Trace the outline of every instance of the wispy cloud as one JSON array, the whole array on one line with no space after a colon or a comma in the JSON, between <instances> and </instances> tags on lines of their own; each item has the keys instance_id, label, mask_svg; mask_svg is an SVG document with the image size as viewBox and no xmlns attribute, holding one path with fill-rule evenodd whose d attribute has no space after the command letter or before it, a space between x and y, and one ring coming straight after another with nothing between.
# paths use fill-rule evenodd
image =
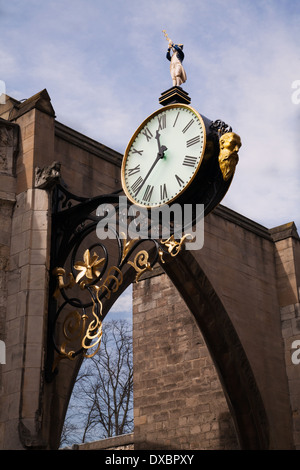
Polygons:
<instances>
[{"instance_id":1,"label":"wispy cloud","mask_svg":"<svg viewBox=\"0 0 300 470\"><path fill-rule=\"evenodd\" d=\"M44 2L14 0L5 4L0 13L1 36L7 40L0 44L0 79L6 82L7 92L18 99L26 98L43 88L48 88L58 120L123 153L132 134L145 117L159 107L158 99L162 91L172 86L168 62L165 56L167 43L161 31L165 28L172 39L184 43L185 59L184 64L189 78L183 88L191 95L193 107L211 119L223 119L241 136L243 145L240 151L240 160L233 183L223 203L264 225L273 226L295 219L300 229L299 203L300 199L298 154L300 107L291 102L291 83L300 77L299 31L300 7L297 2L278 0L260 2L233 0L225 7L222 0L184 2L164 0L96 1L69 0Z\"/></svg>"}]
</instances>

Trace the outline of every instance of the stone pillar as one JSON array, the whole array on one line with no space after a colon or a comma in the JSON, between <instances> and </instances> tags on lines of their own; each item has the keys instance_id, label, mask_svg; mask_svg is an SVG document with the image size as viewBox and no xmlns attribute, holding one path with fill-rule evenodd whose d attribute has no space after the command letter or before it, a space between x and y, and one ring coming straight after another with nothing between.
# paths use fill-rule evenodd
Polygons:
<instances>
[{"instance_id":1,"label":"stone pillar","mask_svg":"<svg viewBox=\"0 0 300 470\"><path fill-rule=\"evenodd\" d=\"M281 316L282 335L284 345L286 369L290 396L291 412L293 427L293 434L295 449L300 450L300 353L296 353L300 345L300 240L294 223L289 223L271 230L272 236L275 242L278 292Z\"/></svg>"},{"instance_id":2,"label":"stone pillar","mask_svg":"<svg viewBox=\"0 0 300 470\"><path fill-rule=\"evenodd\" d=\"M18 159L12 164L7 161L7 169L15 167L14 178L14 189L11 198L15 204L7 217L7 238L10 246L7 245L5 262L6 288L6 312L3 318L6 348L6 364L1 366L2 378L0 409L0 449L44 448L45 444L41 435L43 379L47 309L49 254L50 242L49 206L48 192L35 188L35 168L53 161L54 147L54 115L51 111L47 94L43 92L12 109L9 115L14 124L6 124L20 129L20 141ZM6 142L7 153L11 152L9 144ZM6 179L6 184L12 184L11 180ZM6 224L1 217L1 225Z\"/></svg>"},{"instance_id":3,"label":"stone pillar","mask_svg":"<svg viewBox=\"0 0 300 470\"><path fill-rule=\"evenodd\" d=\"M7 339L7 363L3 373L4 381L6 406L4 407L6 416L4 447L11 446L19 447L41 445L36 442L41 418L40 400L41 388L43 381L42 375L44 355L45 315L47 306L48 274L47 270L48 264L47 244L48 240L48 195L45 191L37 189L29 189L18 195L12 221L12 233L8 285L6 335Z\"/></svg>"},{"instance_id":4,"label":"stone pillar","mask_svg":"<svg viewBox=\"0 0 300 470\"><path fill-rule=\"evenodd\" d=\"M146 449L192 449L238 449L239 447L233 423L221 385L211 357L196 322L167 275L160 274L134 284L133 313L134 369L134 428L135 450Z\"/></svg>"},{"instance_id":5,"label":"stone pillar","mask_svg":"<svg viewBox=\"0 0 300 470\"><path fill-rule=\"evenodd\" d=\"M3 373L6 367L7 359L7 355L8 337L7 333L6 322L8 311L8 301L10 258L10 251L12 224L11 223L13 211L16 199L15 192L16 185L15 172L15 167L19 144L19 127L0 119L0 221L1 225L0 236L0 332L1 350L0 365L0 444L3 440L5 431L3 421L5 418L4 388Z\"/></svg>"}]
</instances>

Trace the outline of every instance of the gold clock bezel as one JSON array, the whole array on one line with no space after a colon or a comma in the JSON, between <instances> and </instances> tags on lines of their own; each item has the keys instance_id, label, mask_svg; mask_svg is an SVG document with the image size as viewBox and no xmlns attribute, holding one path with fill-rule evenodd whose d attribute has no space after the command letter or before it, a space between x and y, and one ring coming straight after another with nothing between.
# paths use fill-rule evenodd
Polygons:
<instances>
[{"instance_id":1,"label":"gold clock bezel","mask_svg":"<svg viewBox=\"0 0 300 470\"><path fill-rule=\"evenodd\" d=\"M192 107L188 105L179 103L175 103L173 104L167 105L162 108L159 108L145 119L136 130L132 136L127 146L122 160L121 173L121 181L123 190L126 196L134 205L148 209L154 209L166 205L170 204L181 196L189 187L197 176L198 172L203 160L206 147L206 129L204 121L201 115ZM178 194L168 201L164 203L155 205L147 205L138 203L130 194L127 189L125 181L125 166L128 156L131 147L137 136L150 120L154 118L155 116L173 108L184 108L189 110L195 114L198 119L201 123L203 130L203 146L202 151L199 162L193 175L187 184L181 190Z\"/></svg>"}]
</instances>

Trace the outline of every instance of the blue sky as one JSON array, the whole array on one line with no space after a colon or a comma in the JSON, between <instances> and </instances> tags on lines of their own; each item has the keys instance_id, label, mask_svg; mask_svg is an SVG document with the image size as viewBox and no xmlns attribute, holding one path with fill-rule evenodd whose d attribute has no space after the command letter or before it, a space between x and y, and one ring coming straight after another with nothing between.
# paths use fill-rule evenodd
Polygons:
<instances>
[{"instance_id":1,"label":"blue sky","mask_svg":"<svg viewBox=\"0 0 300 470\"><path fill-rule=\"evenodd\" d=\"M160 107L158 100L160 93L172 86L168 62L165 56L167 43L161 29L165 29L174 42L184 43L185 57L184 64L188 79L183 86L192 99L191 105L199 112L213 120L220 118L232 126L242 139L239 162L234 180L223 204L268 227L273 227L294 220L300 231L299 135L300 105L292 102L292 83L300 78L300 2L289 0L232 0L228 2L217 0L172 1L162 0L51 0L43 2L32 0L0 0L0 80L5 81L7 94L18 99L28 98L45 87L48 91L59 121L123 153L132 134L145 117Z\"/></svg>"}]
</instances>

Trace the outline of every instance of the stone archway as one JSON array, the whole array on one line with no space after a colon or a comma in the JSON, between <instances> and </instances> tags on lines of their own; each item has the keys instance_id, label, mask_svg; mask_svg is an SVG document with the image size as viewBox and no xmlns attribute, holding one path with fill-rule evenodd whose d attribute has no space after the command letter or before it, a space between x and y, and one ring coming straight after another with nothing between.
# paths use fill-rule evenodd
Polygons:
<instances>
[{"instance_id":1,"label":"stone archway","mask_svg":"<svg viewBox=\"0 0 300 470\"><path fill-rule=\"evenodd\" d=\"M45 437L46 447L54 450L59 447L62 430L69 403L77 376L83 361L83 356L79 355L73 360L64 360L60 362L56 374L50 383L45 383L44 396L44 410L45 418L43 425L43 430ZM105 319L113 305L126 289L134 282L135 276L135 272L129 269L124 275L123 283L116 294L112 295L110 299L103 301L103 306L102 319Z\"/></svg>"},{"instance_id":2,"label":"stone archway","mask_svg":"<svg viewBox=\"0 0 300 470\"><path fill-rule=\"evenodd\" d=\"M234 422L241 449L267 449L271 447L268 421L261 397L256 384L255 379L242 345L229 317L222 303L204 272L190 252L184 251L175 258L169 257L168 261L162 265L164 270L178 291L194 317L208 348L219 376L232 418ZM76 363L62 363L59 374L55 380L56 384L56 392L53 396L52 410L56 410L52 417L51 436L52 448L57 447L64 418L71 393L81 362L79 358ZM105 315L109 314L111 306L134 279L128 270L121 290L105 306ZM58 392L59 387L65 391L65 396ZM66 380L69 385L66 389Z\"/></svg>"},{"instance_id":3,"label":"stone archway","mask_svg":"<svg viewBox=\"0 0 300 470\"><path fill-rule=\"evenodd\" d=\"M246 449L261 449L278 448L281 442L287 445L287 440L284 436L284 432L278 433L279 441L275 442L273 430L269 424L269 420L274 419L276 410L272 404L267 406L266 399L260 378L263 371L257 364L251 369L249 357L249 349L245 352L245 335L247 331L245 324L237 330L231 315L239 316L239 307L242 297L234 298L236 309L230 312L225 307L224 301L235 294L230 285L226 292L219 295L210 281L212 273L206 274L201 267L203 262L206 271L210 257L204 254L203 261L202 256L199 252L181 251L177 257L168 256L162 266L166 273L172 281L192 314L200 331L203 335L219 375L231 414L234 420L241 448ZM59 436L67 406L80 363L80 356L72 362L66 361L61 367L61 371L50 386L46 385L45 394L47 411L44 415L49 417L45 430L45 441L49 443L50 448L57 448ZM123 280L122 287L107 301L103 300L103 315L107 314L111 306L121 293L133 280L134 273L127 265L127 270L122 274ZM259 239L259 244L266 260L273 255L271 243L264 240L263 244ZM236 253L242 254L248 241L248 233L245 232L240 245L236 245ZM218 253L220 265L227 262L227 258L223 251L219 249ZM231 265L235 276L239 276L239 266L236 261ZM91 211L99 199L85 201ZM252 270L252 279L256 281L261 264L257 263L257 271ZM259 332L260 325L258 321L252 324L252 328L255 333ZM272 358L266 351L262 350L269 365ZM119 266L124 266L124 260L133 266L136 263L128 262L127 254ZM268 306L267 314L276 303L272 300ZM240 315L242 322L246 319L247 311ZM151 258L151 247L144 247ZM79 223L76 216L74 224L75 229ZM94 226L87 226L89 235ZM81 217L76 208L73 213ZM77 260L76 255L72 260L72 265ZM114 268L114 262L107 265ZM223 239L225 232L218 238ZM208 241L213 242L214 236ZM76 249L78 243L73 243ZM268 244L267 251L264 243ZM142 250L137 256L146 251ZM128 248L132 246L130 241ZM97 246L92 243L91 247ZM252 290L253 296L256 291ZM232 230L230 226L228 233Z\"/></svg>"},{"instance_id":4,"label":"stone archway","mask_svg":"<svg viewBox=\"0 0 300 470\"><path fill-rule=\"evenodd\" d=\"M184 251L175 258L169 259L167 264L162 265L165 271L179 292L195 319L204 338L219 375L232 417L235 423L241 449L267 449L271 447L268 420L260 394L256 384L255 378L237 333L221 301L206 275L189 251Z\"/></svg>"}]
</instances>

